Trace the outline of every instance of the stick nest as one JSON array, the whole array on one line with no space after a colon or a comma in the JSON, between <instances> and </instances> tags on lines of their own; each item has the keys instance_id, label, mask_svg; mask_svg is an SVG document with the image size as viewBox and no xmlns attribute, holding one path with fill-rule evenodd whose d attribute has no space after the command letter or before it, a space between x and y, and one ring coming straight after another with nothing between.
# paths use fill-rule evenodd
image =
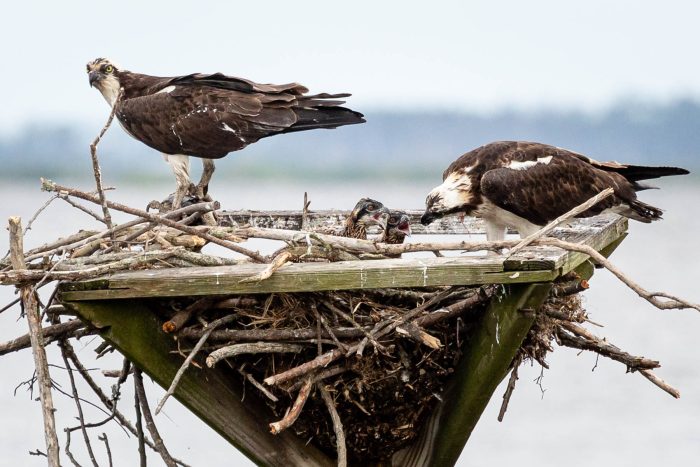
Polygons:
<instances>
[{"instance_id":1,"label":"stick nest","mask_svg":"<svg viewBox=\"0 0 700 467\"><path fill-rule=\"evenodd\" d=\"M267 402L270 420L284 418L304 381L321 382L331 394L344 428L349 459L357 461L386 459L416 438L423 423L441 399L441 395L462 354L462 347L479 325L489 298L503 292L502 286L454 287L423 289L253 295L232 298L220 297L212 304L211 299L158 301L156 306L166 323L176 322L195 309L198 323L182 328L179 332L183 354L187 353L207 330L206 324L219 320L227 314L233 315L231 321L213 331L206 342L205 351L209 355L223 348L241 347L250 342L274 344L285 351L265 352L264 347L220 361L217 365L227 365L246 385L246 391L254 391ZM319 391L312 391L292 429L331 456L336 455L336 440L333 425ZM556 322L544 313L538 313L536 323L521 350L522 354L542 362L555 336ZM251 379L260 383L271 376L294 369L330 351L340 351L343 355L328 365L321 366L278 384L266 385L250 385ZM567 309L572 315L585 316L576 296L552 297L545 306L558 310ZM412 314L412 320L372 342L366 335L381 336L380 328Z\"/></svg>"}]
</instances>

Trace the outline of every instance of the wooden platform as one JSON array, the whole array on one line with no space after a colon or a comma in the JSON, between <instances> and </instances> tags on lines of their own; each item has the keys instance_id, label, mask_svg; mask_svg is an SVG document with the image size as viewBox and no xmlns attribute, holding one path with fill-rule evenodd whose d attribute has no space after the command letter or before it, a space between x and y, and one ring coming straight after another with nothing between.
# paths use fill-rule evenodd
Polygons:
<instances>
[{"instance_id":1,"label":"wooden platform","mask_svg":"<svg viewBox=\"0 0 700 467\"><path fill-rule=\"evenodd\" d=\"M117 273L104 278L65 284L61 289L63 300L68 301L237 294L252 293L293 292L398 287L416 287L450 285L471 285L495 283L530 283L551 281L575 268L587 258L584 254L555 248L534 246L524 249L518 254L508 258L499 255L348 261L329 263L303 263L286 265L269 279L261 282L245 283L240 281L261 271L267 266L258 264L178 269L174 268ZM612 215L576 221L571 227L556 229L552 235L569 241L587 244L599 250L621 237L627 229L627 219ZM479 225L472 223L476 233Z\"/></svg>"},{"instance_id":2,"label":"wooden platform","mask_svg":"<svg viewBox=\"0 0 700 467\"><path fill-rule=\"evenodd\" d=\"M491 301L475 336L463 345L461 358L440 404L423 427L421 438L393 456L392 465L415 467L426 465L445 467L454 465L478 420L505 374L534 320L534 313L522 313L521 310L537 310L548 293L553 280L575 269L586 279L594 271L584 254L535 245L509 258L497 255L434 257L318 263L290 264L277 271L270 279L255 283L243 283L239 281L261 271L266 265L250 264L217 267L149 270L113 274L97 279L61 284L59 300L82 319L96 326L103 337L166 389L182 363L176 340L161 331L161 322L149 305L147 298L216 295L452 285L504 284L503 293ZM273 437L268 431L269 414L263 402L249 389L242 404L243 384L222 366L208 369L200 360L200 367L188 369L173 395L256 464L276 466L330 466L334 461L289 431ZM589 245L607 255L625 238L627 227L626 219L611 215L577 221L553 232L556 237ZM230 213L224 222L232 227L244 226L300 228L301 213L247 213ZM469 220L464 224L445 222L430 229L414 229L415 233L440 234L453 233L484 233L480 221ZM325 214L309 213L306 225L327 225L331 221Z\"/></svg>"}]
</instances>

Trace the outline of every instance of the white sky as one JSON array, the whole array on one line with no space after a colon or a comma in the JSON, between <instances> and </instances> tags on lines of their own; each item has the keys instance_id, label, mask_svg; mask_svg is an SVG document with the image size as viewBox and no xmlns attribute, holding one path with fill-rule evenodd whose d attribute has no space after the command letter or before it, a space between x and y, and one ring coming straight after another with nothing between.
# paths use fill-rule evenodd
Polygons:
<instances>
[{"instance_id":1,"label":"white sky","mask_svg":"<svg viewBox=\"0 0 700 467\"><path fill-rule=\"evenodd\" d=\"M582 1L541 0L479 1L359 1L338 3L325 1L199 2L125 1L14 2L4 7L0 36L2 68L0 75L0 133L15 130L30 121L51 119L69 122L104 118L106 106L97 92L89 88L83 65L93 57L106 56L132 71L163 75L218 71L263 82L298 81L316 91L352 91L352 106L360 110L383 108L438 109L487 112L508 108L528 109L547 108L599 110L622 98L662 101L683 96L700 97L700 62L697 58L697 45L700 41L700 3L691 1L590 0Z\"/></svg>"}]
</instances>

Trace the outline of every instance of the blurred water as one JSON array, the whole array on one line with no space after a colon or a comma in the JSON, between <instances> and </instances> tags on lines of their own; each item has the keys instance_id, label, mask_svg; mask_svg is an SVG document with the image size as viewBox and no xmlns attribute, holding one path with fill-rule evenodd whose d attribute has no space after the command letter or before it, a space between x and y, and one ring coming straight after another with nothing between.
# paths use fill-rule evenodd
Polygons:
<instances>
[{"instance_id":1,"label":"blurred water","mask_svg":"<svg viewBox=\"0 0 700 467\"><path fill-rule=\"evenodd\" d=\"M541 466L632 465L693 465L700 454L700 350L696 344L700 329L700 315L690 311L657 311L604 271L597 271L585 296L586 306L594 321L606 324L604 329L593 329L627 351L660 360L663 366L657 374L681 390L682 398L676 401L636 374L626 374L622 364L601 360L593 372L596 361L594 355L558 348L548 359L552 370L544 372L543 393L533 381L540 373L540 367L524 368L503 424L496 421L503 387L498 390L459 460L461 466L537 465ZM666 209L665 220L648 226L630 222L630 234L613 256L613 261L646 288L669 292L700 303L697 266L700 255L693 241L700 230L700 189L696 180L687 177L661 181L662 190L641 193L643 200ZM394 207L419 208L434 181L403 183L394 182L305 184L246 184L223 187L225 180L215 179L211 190L226 208L300 209L304 190L309 191L312 209L349 208L362 196L373 196ZM46 465L42 458L28 456L27 452L44 446L39 405L32 401L22 386L13 397L14 387L32 375L33 364L30 350L0 357L0 409L3 431L0 437L0 466ZM172 398L157 420L170 452L194 466L251 465L246 459ZM94 220L57 200L36 220L25 241L26 249L84 228L97 227ZM39 192L38 186L12 185L0 186L0 219L19 214L25 223L50 195ZM123 186L108 197L135 206L144 206L151 199L162 198L171 186ZM136 465L135 443L112 423L105 426L117 465ZM26 332L26 325L15 308L0 315L0 342ZM92 361L97 339L83 339L78 346L79 355L94 368L120 368L120 357L111 355L97 362ZM75 424L73 400L57 394L57 423L61 427ZM84 461L88 461L79 435L73 434L73 452ZM5 304L14 297L11 287L1 287L0 304ZM128 386L121 408L129 417L133 414ZM165 392L153 384L148 388L153 405ZM83 406L89 421L104 418L95 408ZM101 460L105 459L103 447L95 439L93 444ZM51 345L49 359L58 365L60 358ZM95 376L106 388L111 382L95 371ZM70 389L63 375L57 376L64 390ZM161 465L157 455L148 454L153 465ZM0 238L0 250L7 250L7 238ZM83 395L89 395L89 389L81 388ZM62 449L66 438L60 433Z\"/></svg>"}]
</instances>

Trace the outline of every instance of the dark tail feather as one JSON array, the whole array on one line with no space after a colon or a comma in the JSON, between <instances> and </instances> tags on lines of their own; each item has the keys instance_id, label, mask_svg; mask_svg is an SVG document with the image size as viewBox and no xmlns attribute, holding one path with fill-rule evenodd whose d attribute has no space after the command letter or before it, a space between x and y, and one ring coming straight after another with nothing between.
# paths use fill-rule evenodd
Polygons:
<instances>
[{"instance_id":1,"label":"dark tail feather","mask_svg":"<svg viewBox=\"0 0 700 467\"><path fill-rule=\"evenodd\" d=\"M284 133L322 128L330 129L345 125L364 123L365 121L363 114L343 107L319 107L315 108L295 108L294 110L298 117L298 121L293 125L281 132Z\"/></svg>"},{"instance_id":2,"label":"dark tail feather","mask_svg":"<svg viewBox=\"0 0 700 467\"><path fill-rule=\"evenodd\" d=\"M629 165L622 168L617 168L612 171L622 174L628 181L635 182L639 180L644 180L658 178L666 176L689 174L689 171L685 169L676 167L654 167Z\"/></svg>"}]
</instances>

